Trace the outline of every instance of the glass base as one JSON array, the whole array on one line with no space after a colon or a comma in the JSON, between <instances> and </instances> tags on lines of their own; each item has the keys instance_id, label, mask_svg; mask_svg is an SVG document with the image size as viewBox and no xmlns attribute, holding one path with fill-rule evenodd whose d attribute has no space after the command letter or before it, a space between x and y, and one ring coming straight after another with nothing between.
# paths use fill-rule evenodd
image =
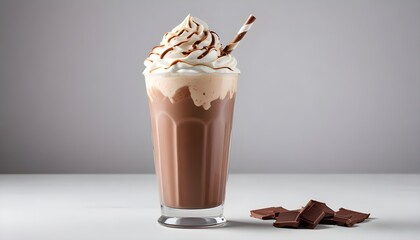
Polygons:
<instances>
[{"instance_id":1,"label":"glass base","mask_svg":"<svg viewBox=\"0 0 420 240\"><path fill-rule=\"evenodd\" d=\"M214 208L200 209L182 209L172 208L161 205L162 216L157 220L160 224L167 227L182 228L199 228L218 227L226 225L226 220L223 214L223 204Z\"/></svg>"}]
</instances>

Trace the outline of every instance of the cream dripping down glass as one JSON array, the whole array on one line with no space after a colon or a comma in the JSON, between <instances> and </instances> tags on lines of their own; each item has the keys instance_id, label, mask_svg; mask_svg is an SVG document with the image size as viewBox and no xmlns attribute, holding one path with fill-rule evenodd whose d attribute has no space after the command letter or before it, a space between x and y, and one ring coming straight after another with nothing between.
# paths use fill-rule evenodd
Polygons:
<instances>
[{"instance_id":1,"label":"cream dripping down glass","mask_svg":"<svg viewBox=\"0 0 420 240\"><path fill-rule=\"evenodd\" d=\"M188 15L181 24L165 34L160 44L153 48L149 56L144 62L146 68L143 73L145 78L150 110L154 151L155 168L159 184L162 216L157 221L163 225L171 227L198 228L224 225L226 221L223 212L229 157L230 140L234 107L239 71L236 60L230 53L242 38L255 20L253 16L249 18L231 43L223 49L218 35L209 29L206 23L194 17Z\"/></svg>"}]
</instances>

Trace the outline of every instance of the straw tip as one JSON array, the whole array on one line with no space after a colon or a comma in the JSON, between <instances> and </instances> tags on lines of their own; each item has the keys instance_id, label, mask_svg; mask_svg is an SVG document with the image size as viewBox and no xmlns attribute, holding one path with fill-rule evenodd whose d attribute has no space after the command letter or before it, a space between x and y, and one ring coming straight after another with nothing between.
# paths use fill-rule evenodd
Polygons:
<instances>
[{"instance_id":1,"label":"straw tip","mask_svg":"<svg viewBox=\"0 0 420 240\"><path fill-rule=\"evenodd\" d=\"M250 15L247 22L250 23L254 22L256 19L256 17L252 14L250 14Z\"/></svg>"}]
</instances>

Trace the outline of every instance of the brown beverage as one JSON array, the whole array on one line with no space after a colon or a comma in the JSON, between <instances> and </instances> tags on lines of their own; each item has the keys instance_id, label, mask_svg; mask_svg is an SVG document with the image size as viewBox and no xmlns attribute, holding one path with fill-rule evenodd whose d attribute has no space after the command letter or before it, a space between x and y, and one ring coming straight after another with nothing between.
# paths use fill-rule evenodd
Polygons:
<instances>
[{"instance_id":1,"label":"brown beverage","mask_svg":"<svg viewBox=\"0 0 420 240\"><path fill-rule=\"evenodd\" d=\"M223 84L230 82L231 88L222 99L217 99L211 102L211 106L207 110L202 106L195 105L189 88L185 86L177 89L172 99L167 97L158 89L154 87L148 89L153 138L155 165L159 181L161 201L164 206L175 208L195 209L200 208L212 208L222 205L224 199L228 167L229 152L235 96L237 75L227 74L202 74L198 76L187 76L166 77L168 81L183 81L187 78L199 78L200 82L213 81L212 87L203 90L202 95L209 94L213 91L222 91ZM155 76L154 81L161 76Z\"/></svg>"},{"instance_id":2,"label":"brown beverage","mask_svg":"<svg viewBox=\"0 0 420 240\"><path fill-rule=\"evenodd\" d=\"M161 216L157 221L163 225L173 227L197 228L215 226L223 226L226 222L223 213L229 156L230 138L235 98L239 71L236 60L230 53L249 29L255 17L251 16L231 43L223 49L218 35L209 29L206 23L197 18L188 15L183 22L164 35L159 45L153 47L149 55L144 62L146 68L143 73L145 77L151 116L155 166L159 184L161 203Z\"/></svg>"}]
</instances>

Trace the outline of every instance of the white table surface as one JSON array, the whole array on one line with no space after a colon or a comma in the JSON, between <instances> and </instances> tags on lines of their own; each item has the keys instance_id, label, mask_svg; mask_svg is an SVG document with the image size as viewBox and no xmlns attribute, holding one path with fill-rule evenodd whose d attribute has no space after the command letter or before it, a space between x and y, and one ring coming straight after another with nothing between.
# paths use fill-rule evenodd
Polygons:
<instances>
[{"instance_id":1,"label":"white table surface","mask_svg":"<svg viewBox=\"0 0 420 240\"><path fill-rule=\"evenodd\" d=\"M269 239L417 239L420 235L420 175L239 175L231 174L228 183L225 212L228 223L225 227L208 229L176 229L163 227L156 222L160 213L156 177L152 175L0 175L0 240L97 239L103 240L112 239L134 240L145 239ZM288 208L297 208L305 204L311 198L325 202L334 209L342 207L371 213L371 219L352 228L324 225L319 225L315 230L303 229L281 229L272 227L272 221L257 220L249 217L249 209L278 205Z\"/></svg>"}]
</instances>

